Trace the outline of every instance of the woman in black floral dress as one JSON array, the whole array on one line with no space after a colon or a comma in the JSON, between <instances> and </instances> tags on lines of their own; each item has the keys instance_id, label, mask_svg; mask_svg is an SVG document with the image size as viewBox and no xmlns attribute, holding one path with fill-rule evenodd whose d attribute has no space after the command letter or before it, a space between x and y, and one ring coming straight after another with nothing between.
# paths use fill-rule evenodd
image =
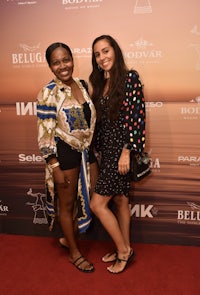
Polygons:
<instances>
[{"instance_id":1,"label":"woman in black floral dress","mask_svg":"<svg viewBox=\"0 0 200 295\"><path fill-rule=\"evenodd\" d=\"M90 80L92 87L92 98L96 108L97 116L96 134L94 138L94 146L97 152L100 156L100 168L99 175L90 205L91 209L101 222L115 243L116 251L107 254L101 259L105 262L113 262L113 264L107 268L110 273L119 273L123 271L134 257L134 252L130 245L130 213L129 204L130 176L130 152L139 153L144 149L145 141L145 104L142 90L142 86L137 72L128 70L125 64L122 52L116 41L111 36L103 35L94 40L92 47L92 61L93 69L90 76ZM115 215L108 205L112 198L116 207Z\"/></svg>"}]
</instances>

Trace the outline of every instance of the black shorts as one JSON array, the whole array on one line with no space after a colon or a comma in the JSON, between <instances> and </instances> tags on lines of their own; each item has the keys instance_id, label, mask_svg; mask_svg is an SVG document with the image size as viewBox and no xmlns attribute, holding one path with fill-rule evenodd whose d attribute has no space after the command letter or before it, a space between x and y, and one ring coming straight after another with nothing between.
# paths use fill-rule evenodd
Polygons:
<instances>
[{"instance_id":1,"label":"black shorts","mask_svg":"<svg viewBox=\"0 0 200 295\"><path fill-rule=\"evenodd\" d=\"M62 140L60 138L57 144L58 162L59 160L61 170L66 170L75 168L80 166L81 162L82 154L76 150L72 148L69 144L66 143ZM89 160L90 164L96 162L96 158L93 151L91 150L89 150Z\"/></svg>"}]
</instances>

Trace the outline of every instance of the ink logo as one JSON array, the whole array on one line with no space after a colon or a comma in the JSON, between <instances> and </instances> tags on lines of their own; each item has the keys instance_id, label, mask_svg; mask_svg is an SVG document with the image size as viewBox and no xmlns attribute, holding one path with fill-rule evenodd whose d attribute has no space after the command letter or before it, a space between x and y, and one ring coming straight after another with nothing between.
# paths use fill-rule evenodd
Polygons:
<instances>
[{"instance_id":1,"label":"ink logo","mask_svg":"<svg viewBox=\"0 0 200 295\"><path fill-rule=\"evenodd\" d=\"M45 204L43 200L45 199L45 194L39 192L35 193L34 194L31 188L30 188L27 193L27 195L34 201L27 202L26 205L31 206L31 207L33 211L34 216L33 217L33 223L36 224L46 224L48 223L47 218L46 212L46 208Z\"/></svg>"},{"instance_id":2,"label":"ink logo","mask_svg":"<svg viewBox=\"0 0 200 295\"><path fill-rule=\"evenodd\" d=\"M2 203L2 200L0 200L0 216L7 216L8 212L9 214L9 210L8 206Z\"/></svg>"},{"instance_id":3,"label":"ink logo","mask_svg":"<svg viewBox=\"0 0 200 295\"><path fill-rule=\"evenodd\" d=\"M22 102L16 102L16 115L19 116L24 116L28 115L30 116L35 115L37 114L36 103L37 102L26 102L28 103Z\"/></svg>"},{"instance_id":4,"label":"ink logo","mask_svg":"<svg viewBox=\"0 0 200 295\"><path fill-rule=\"evenodd\" d=\"M152 7L149 0L137 0L135 1L134 10L134 14L141 14L152 13Z\"/></svg>"},{"instance_id":5,"label":"ink logo","mask_svg":"<svg viewBox=\"0 0 200 295\"><path fill-rule=\"evenodd\" d=\"M177 213L177 223L181 224L185 224L200 225L200 206L193 202L187 202L187 204L190 210L178 210Z\"/></svg>"},{"instance_id":6,"label":"ink logo","mask_svg":"<svg viewBox=\"0 0 200 295\"><path fill-rule=\"evenodd\" d=\"M11 58L13 66L16 68L22 67L23 68L38 67L42 67L46 66L46 63L45 56L44 52L41 52L40 47L40 43L32 46L22 43L19 45L20 49L17 53L12 53Z\"/></svg>"},{"instance_id":7,"label":"ink logo","mask_svg":"<svg viewBox=\"0 0 200 295\"><path fill-rule=\"evenodd\" d=\"M124 53L125 58L126 58L128 63L138 63L142 64L149 63L158 63L163 56L162 51L155 48L153 43L146 40L141 37L137 40L131 43L130 44L130 50L128 50L125 52Z\"/></svg>"},{"instance_id":8,"label":"ink logo","mask_svg":"<svg viewBox=\"0 0 200 295\"><path fill-rule=\"evenodd\" d=\"M131 206L131 216L133 216L137 218L152 218L158 214L158 209L156 208L152 205L139 204L135 204L135 206L134 204L132 208Z\"/></svg>"}]
</instances>

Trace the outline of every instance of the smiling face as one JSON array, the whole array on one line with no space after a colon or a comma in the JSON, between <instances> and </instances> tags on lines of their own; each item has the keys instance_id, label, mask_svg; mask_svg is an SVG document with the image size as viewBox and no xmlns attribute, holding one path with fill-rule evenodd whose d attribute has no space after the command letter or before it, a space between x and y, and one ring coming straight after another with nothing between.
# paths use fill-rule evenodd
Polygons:
<instances>
[{"instance_id":1,"label":"smiling face","mask_svg":"<svg viewBox=\"0 0 200 295\"><path fill-rule=\"evenodd\" d=\"M115 53L113 48L106 39L102 39L102 40L97 41L94 46L93 50L96 61L96 62L100 68L101 67L104 71L109 72L111 69L115 61Z\"/></svg>"},{"instance_id":2,"label":"smiling face","mask_svg":"<svg viewBox=\"0 0 200 295\"><path fill-rule=\"evenodd\" d=\"M72 57L66 49L62 47L58 47L51 53L50 60L50 68L54 75L65 84L70 84L72 80L72 77L74 65Z\"/></svg>"}]
</instances>

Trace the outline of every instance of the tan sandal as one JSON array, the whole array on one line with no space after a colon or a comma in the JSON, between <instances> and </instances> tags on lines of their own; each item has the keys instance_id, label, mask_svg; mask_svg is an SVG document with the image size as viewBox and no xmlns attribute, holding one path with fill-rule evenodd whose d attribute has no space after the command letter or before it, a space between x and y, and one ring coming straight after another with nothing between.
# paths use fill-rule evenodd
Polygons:
<instances>
[{"instance_id":1,"label":"tan sandal","mask_svg":"<svg viewBox=\"0 0 200 295\"><path fill-rule=\"evenodd\" d=\"M133 261L135 254L133 250L134 249L130 249L130 251L127 259L122 259L117 256L117 258L112 266L108 267L107 268L108 271L113 274L118 274L123 272L128 266ZM114 266L116 266L114 265L118 263L124 263L124 267L121 270L117 271L113 271L112 268Z\"/></svg>"}]
</instances>

